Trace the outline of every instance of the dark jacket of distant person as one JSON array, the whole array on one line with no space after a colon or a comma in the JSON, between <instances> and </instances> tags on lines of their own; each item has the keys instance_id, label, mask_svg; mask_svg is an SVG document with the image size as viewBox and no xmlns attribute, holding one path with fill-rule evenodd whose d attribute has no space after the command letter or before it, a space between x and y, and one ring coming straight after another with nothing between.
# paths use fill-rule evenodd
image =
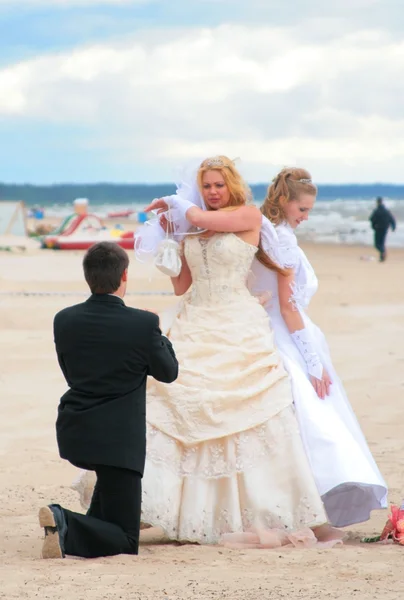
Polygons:
<instances>
[{"instance_id":1,"label":"dark jacket of distant person","mask_svg":"<svg viewBox=\"0 0 404 600\"><path fill-rule=\"evenodd\" d=\"M370 219L371 225L374 230L388 231L389 227L394 231L396 227L396 222L394 217L391 212L387 209L380 198L378 198L377 203L377 207L372 213Z\"/></svg>"}]
</instances>

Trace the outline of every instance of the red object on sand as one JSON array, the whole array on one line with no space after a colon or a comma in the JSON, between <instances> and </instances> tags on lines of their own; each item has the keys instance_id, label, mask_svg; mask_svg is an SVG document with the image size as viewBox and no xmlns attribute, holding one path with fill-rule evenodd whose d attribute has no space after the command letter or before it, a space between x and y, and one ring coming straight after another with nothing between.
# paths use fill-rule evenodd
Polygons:
<instances>
[{"instance_id":1,"label":"red object on sand","mask_svg":"<svg viewBox=\"0 0 404 600\"><path fill-rule=\"evenodd\" d=\"M57 241L55 241L53 246L46 246L49 248L64 250L85 250L89 248L96 243L102 241L108 241L113 242L125 249L129 250L133 250L134 246L134 241L130 238L112 238L107 240L103 239L83 240L72 240L59 238Z\"/></svg>"},{"instance_id":2,"label":"red object on sand","mask_svg":"<svg viewBox=\"0 0 404 600\"><path fill-rule=\"evenodd\" d=\"M108 213L107 216L109 218L113 218L128 217L134 213L136 211L132 210L128 209L129 210L117 211Z\"/></svg>"},{"instance_id":3,"label":"red object on sand","mask_svg":"<svg viewBox=\"0 0 404 600\"><path fill-rule=\"evenodd\" d=\"M391 505L391 513L387 522L380 537L380 541L386 540L390 538L400 545L404 545L404 509L400 508L395 505Z\"/></svg>"}]
</instances>

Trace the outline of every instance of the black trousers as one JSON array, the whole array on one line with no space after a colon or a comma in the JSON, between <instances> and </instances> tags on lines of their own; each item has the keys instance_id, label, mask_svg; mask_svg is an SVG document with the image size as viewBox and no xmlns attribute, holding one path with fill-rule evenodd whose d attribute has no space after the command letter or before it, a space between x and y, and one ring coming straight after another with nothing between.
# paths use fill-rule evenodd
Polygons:
<instances>
[{"instance_id":1,"label":"black trousers","mask_svg":"<svg viewBox=\"0 0 404 600\"><path fill-rule=\"evenodd\" d=\"M385 243L388 230L389 229L376 229L374 233L374 244L375 248L379 251L381 260L385 258Z\"/></svg>"},{"instance_id":2,"label":"black trousers","mask_svg":"<svg viewBox=\"0 0 404 600\"><path fill-rule=\"evenodd\" d=\"M135 471L107 466L94 466L97 478L91 505L86 515L63 509L67 522L68 529L65 539L65 554L89 558L122 554L138 554L139 536L141 512L141 475Z\"/></svg>"}]
</instances>

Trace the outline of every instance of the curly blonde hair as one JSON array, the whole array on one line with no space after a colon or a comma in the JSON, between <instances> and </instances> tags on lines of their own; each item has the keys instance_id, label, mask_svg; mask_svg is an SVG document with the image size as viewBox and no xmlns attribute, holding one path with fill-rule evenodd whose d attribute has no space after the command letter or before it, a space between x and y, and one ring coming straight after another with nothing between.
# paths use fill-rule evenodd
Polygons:
<instances>
[{"instance_id":1,"label":"curly blonde hair","mask_svg":"<svg viewBox=\"0 0 404 600\"><path fill-rule=\"evenodd\" d=\"M213 170L219 171L223 177L230 194L230 200L228 206L221 210L233 210L248 203L251 203L253 198L251 190L235 167L234 162L224 155L214 156L203 161L200 166L197 175L197 181L199 189L202 195L203 185L203 176L205 172ZM286 275L287 271L279 266L266 255L259 241L257 254L256 255L259 259L266 267L283 275ZM207 210L211 210L208 206Z\"/></svg>"},{"instance_id":2,"label":"curly blonde hair","mask_svg":"<svg viewBox=\"0 0 404 600\"><path fill-rule=\"evenodd\" d=\"M312 179L310 174L306 169L292 167L282 169L274 178L268 189L265 199L261 208L261 212L273 223L277 225L285 221L286 217L285 208L288 202L297 199L300 193L307 193L315 196L317 193L317 189L316 185L312 183Z\"/></svg>"},{"instance_id":3,"label":"curly blonde hair","mask_svg":"<svg viewBox=\"0 0 404 600\"><path fill-rule=\"evenodd\" d=\"M237 170L233 161L224 155L217 156L205 159L201 164L198 170L197 179L198 186L201 193L203 189L203 177L204 173L212 170L219 171L223 178L230 194L230 199L228 207L240 207L252 201L252 193L248 185Z\"/></svg>"}]
</instances>

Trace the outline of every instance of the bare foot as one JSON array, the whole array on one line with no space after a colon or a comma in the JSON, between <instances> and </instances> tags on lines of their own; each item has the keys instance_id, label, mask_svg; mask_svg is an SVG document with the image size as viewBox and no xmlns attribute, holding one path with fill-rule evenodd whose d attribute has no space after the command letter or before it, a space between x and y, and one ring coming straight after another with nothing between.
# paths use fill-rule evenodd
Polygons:
<instances>
[{"instance_id":1,"label":"bare foot","mask_svg":"<svg viewBox=\"0 0 404 600\"><path fill-rule=\"evenodd\" d=\"M328 524L325 524L318 527L313 528L313 532L316 537L318 541L323 543L326 542L337 541L341 540L345 537L346 533L336 528L335 528Z\"/></svg>"}]
</instances>

